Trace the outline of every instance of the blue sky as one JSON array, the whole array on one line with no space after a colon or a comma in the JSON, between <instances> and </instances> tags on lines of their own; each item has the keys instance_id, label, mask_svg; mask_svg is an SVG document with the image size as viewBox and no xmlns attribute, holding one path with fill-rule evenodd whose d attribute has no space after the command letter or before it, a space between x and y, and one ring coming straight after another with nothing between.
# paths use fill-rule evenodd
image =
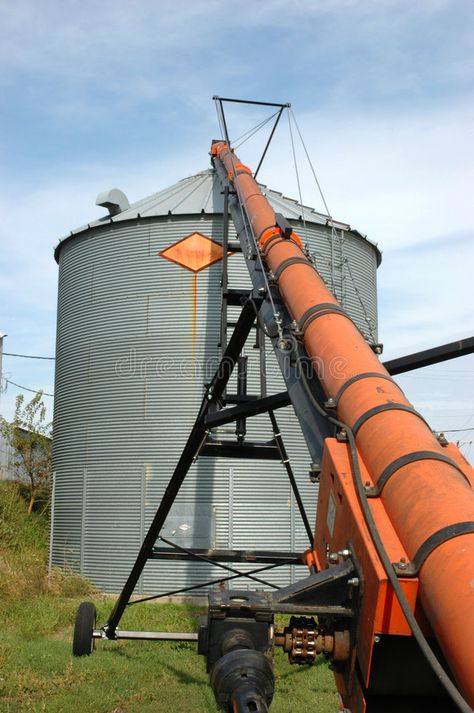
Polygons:
<instances>
[{"instance_id":1,"label":"blue sky","mask_svg":"<svg viewBox=\"0 0 474 713\"><path fill-rule=\"evenodd\" d=\"M115 2L3 0L0 4L0 88L3 101L0 116L0 260L0 331L8 332L4 351L54 356L57 269L51 253L58 239L74 228L104 214L94 203L98 192L118 185L133 202L207 166L210 140L218 134L212 94L291 102L334 216L357 227L382 248L383 262L379 272L379 328L386 359L474 334L472 302L473 229L472 198L474 155L474 3L470 0L286 0L230 3L223 0ZM474 356L401 377L403 388L436 429L474 427ZM297 192L287 128L284 124L260 179L294 198ZM4 357L4 373L13 382L54 392L53 363ZM300 151L303 201L321 210L322 206ZM0 412L11 417L16 390L11 384L1 396ZM245 116L237 109L230 118L237 133L262 115ZM251 146L242 158L254 166L259 145ZM461 441L469 441L474 432L464 432ZM473 449L468 444L462 450L472 457Z\"/></svg>"}]
</instances>

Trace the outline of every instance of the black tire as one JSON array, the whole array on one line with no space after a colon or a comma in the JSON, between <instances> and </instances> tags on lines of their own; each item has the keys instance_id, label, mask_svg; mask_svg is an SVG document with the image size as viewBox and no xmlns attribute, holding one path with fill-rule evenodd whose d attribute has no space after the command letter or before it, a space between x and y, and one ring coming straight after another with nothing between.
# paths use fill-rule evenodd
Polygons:
<instances>
[{"instance_id":1,"label":"black tire","mask_svg":"<svg viewBox=\"0 0 474 713\"><path fill-rule=\"evenodd\" d=\"M93 631L96 625L96 607L90 602L82 602L79 607L76 615L73 638L73 656L79 656L90 655L93 651L95 647L95 640L93 637Z\"/></svg>"}]
</instances>

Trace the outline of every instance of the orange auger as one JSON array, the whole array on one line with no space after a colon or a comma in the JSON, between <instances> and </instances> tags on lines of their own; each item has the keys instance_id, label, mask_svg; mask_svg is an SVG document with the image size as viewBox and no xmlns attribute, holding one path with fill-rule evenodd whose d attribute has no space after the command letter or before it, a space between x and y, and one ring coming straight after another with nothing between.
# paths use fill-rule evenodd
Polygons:
<instances>
[{"instance_id":1,"label":"orange auger","mask_svg":"<svg viewBox=\"0 0 474 713\"><path fill-rule=\"evenodd\" d=\"M276 226L275 213L248 170L233 170L241 164L225 143L217 143L212 151L224 164L242 203L266 264L276 278L281 295L291 316L298 324L308 356L317 361L322 384L328 399L333 399L338 418L349 426L355 435L358 453L370 477L365 487L379 496L402 544L411 559L424 547L425 556L418 573L421 604L446 658L467 700L474 706L473 644L474 640L474 498L472 470L460 453L451 446L447 449L442 447L421 415L415 410L328 289L314 267L304 255L299 238L294 232L288 240Z\"/></svg>"}]
</instances>

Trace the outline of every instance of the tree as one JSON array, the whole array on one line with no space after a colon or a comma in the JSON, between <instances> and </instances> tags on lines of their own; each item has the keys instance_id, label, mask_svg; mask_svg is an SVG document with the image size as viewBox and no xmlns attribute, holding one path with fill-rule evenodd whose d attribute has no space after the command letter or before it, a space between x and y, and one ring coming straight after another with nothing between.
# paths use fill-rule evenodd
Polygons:
<instances>
[{"instance_id":1,"label":"tree","mask_svg":"<svg viewBox=\"0 0 474 713\"><path fill-rule=\"evenodd\" d=\"M6 439L13 451L14 467L18 480L26 486L29 500L28 513L31 513L40 495L50 488L52 477L52 456L51 423L46 422L46 408L43 402L43 392L38 392L29 403L24 404L24 394L16 396L16 404L14 418L12 424L3 419L1 426Z\"/></svg>"}]
</instances>

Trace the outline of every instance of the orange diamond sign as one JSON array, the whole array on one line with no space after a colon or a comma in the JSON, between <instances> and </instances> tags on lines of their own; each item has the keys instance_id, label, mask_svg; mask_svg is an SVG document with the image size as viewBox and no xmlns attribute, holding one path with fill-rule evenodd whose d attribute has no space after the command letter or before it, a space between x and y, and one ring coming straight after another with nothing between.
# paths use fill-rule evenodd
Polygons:
<instances>
[{"instance_id":1,"label":"orange diamond sign","mask_svg":"<svg viewBox=\"0 0 474 713\"><path fill-rule=\"evenodd\" d=\"M223 249L221 244L198 232L193 233L181 239L172 245L160 252L159 255L195 273L204 269L223 258Z\"/></svg>"}]
</instances>

